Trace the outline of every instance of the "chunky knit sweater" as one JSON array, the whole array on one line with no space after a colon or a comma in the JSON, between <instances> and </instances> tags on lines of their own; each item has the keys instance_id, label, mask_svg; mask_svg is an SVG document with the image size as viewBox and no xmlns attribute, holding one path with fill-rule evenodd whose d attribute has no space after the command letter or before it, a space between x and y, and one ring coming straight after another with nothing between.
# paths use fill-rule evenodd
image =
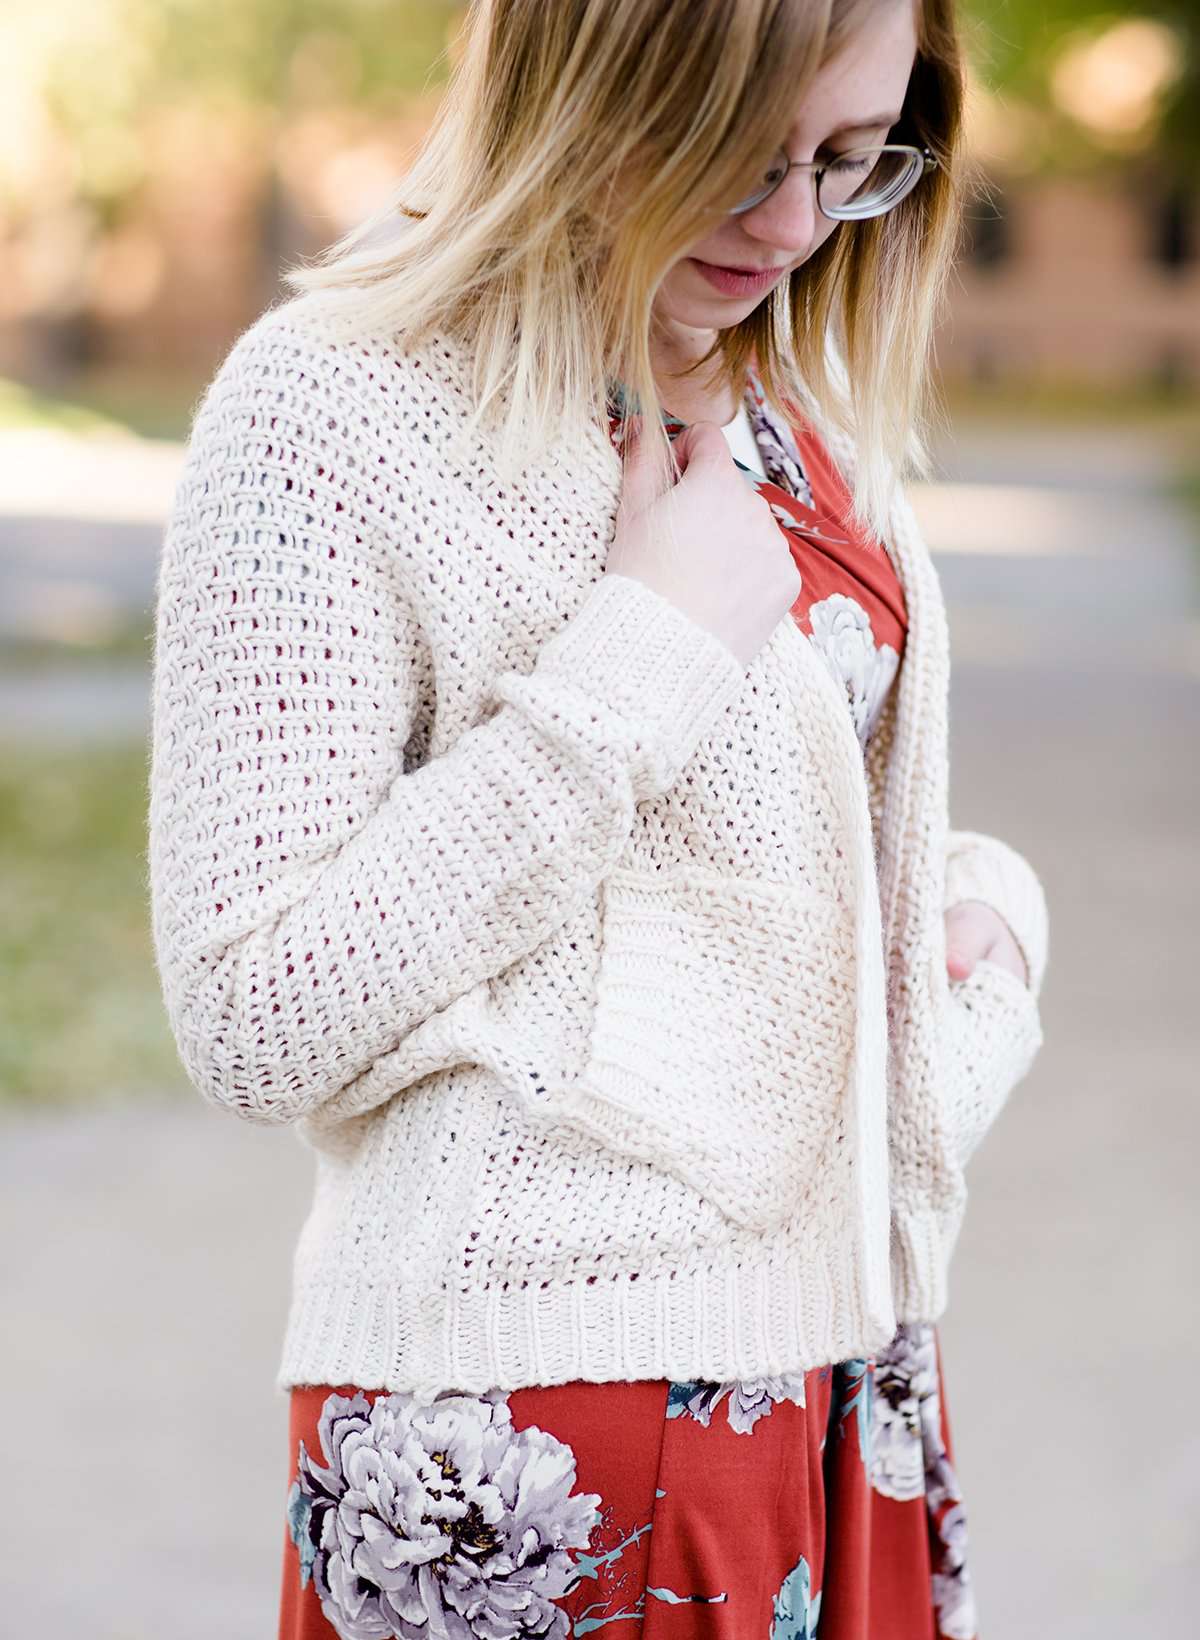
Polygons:
<instances>
[{"instance_id":1,"label":"chunky knit sweater","mask_svg":"<svg viewBox=\"0 0 1200 1640\"><path fill-rule=\"evenodd\" d=\"M947 829L947 631L939 583L909 507L898 493L888 542L909 610L905 660L864 759L841 694L807 637L785 617L750 665L643 582L604 570L620 491L620 459L603 427L560 441L513 478L500 471L490 433L458 437L470 403L466 350L443 336L418 344L335 334L317 297L271 308L236 340L199 403L163 546L157 591L149 834L152 933L167 1012L185 1070L203 1097L256 1123L293 1124L315 1156L315 1196L295 1251L291 1304L277 1384L342 1383L427 1393L619 1378L747 1378L792 1372L879 1349L903 1320L938 1319L966 1198L965 1163L1042 1040L1037 1006L1047 948L1046 902L1030 864L996 838ZM946 979L943 907L969 897L999 909L1025 951L1031 985L986 960L962 983ZM830 428L828 448L847 471L849 443Z\"/></svg>"}]
</instances>

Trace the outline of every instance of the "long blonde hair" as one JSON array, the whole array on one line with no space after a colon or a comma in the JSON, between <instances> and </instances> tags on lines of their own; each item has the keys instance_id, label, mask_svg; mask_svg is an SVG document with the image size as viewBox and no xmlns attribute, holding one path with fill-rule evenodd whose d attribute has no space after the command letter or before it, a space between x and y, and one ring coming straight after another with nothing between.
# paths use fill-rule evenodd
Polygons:
<instances>
[{"instance_id":1,"label":"long blonde hair","mask_svg":"<svg viewBox=\"0 0 1200 1640\"><path fill-rule=\"evenodd\" d=\"M498 415L504 460L515 461L605 413L608 385L619 379L634 406L659 404L650 355L652 304L660 280L771 156L806 84L883 0L473 0L449 86L413 165L381 208L314 259L284 272L296 292L318 292L333 322L394 337L458 336L468 343L474 363L472 425ZM951 0L918 0L918 53L896 139L928 146L940 164L886 216L844 224L740 324L720 332L709 356L736 386L753 354L766 392L789 414L811 414L852 433L854 510L869 528L884 533L894 474L927 469L924 435L932 331L957 235L961 189L962 68ZM678 472L664 431L660 446L664 484Z\"/></svg>"}]
</instances>

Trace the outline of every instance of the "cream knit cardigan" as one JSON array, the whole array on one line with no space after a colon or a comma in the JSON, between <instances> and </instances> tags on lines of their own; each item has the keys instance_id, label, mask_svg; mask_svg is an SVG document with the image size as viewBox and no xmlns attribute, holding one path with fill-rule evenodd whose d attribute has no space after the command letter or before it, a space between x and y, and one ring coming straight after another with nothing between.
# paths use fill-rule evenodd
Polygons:
<instances>
[{"instance_id":1,"label":"cream knit cardigan","mask_svg":"<svg viewBox=\"0 0 1200 1640\"><path fill-rule=\"evenodd\" d=\"M257 1123L293 1124L316 1157L315 1197L295 1250L292 1299L277 1384L344 1383L421 1392L644 1377L723 1380L778 1375L878 1350L901 1322L939 1317L965 1201L964 1164L1041 1043L1038 1001L1047 948L1045 897L1030 865L1003 842L947 828L947 635L939 583L908 506L898 499L888 544L904 586L910 623L903 664L865 761L838 685L790 616L746 669L717 638L637 579L603 572L620 490L620 461L604 429L561 443L509 482L487 441L457 437L469 403L465 350L440 337L418 347L334 334L314 296L270 308L236 340L199 403L163 546L157 587L149 835L153 936L167 1013L187 1075L205 1098ZM962 898L983 898L1004 915L1027 956L1031 987L985 960L965 982L947 982L942 908Z\"/></svg>"}]
</instances>

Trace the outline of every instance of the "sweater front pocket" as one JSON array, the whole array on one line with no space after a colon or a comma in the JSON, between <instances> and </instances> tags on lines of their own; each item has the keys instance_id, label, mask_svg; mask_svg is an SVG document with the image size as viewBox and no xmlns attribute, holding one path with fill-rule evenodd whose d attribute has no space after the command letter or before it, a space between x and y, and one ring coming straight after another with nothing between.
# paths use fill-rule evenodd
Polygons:
<instances>
[{"instance_id":1,"label":"sweater front pocket","mask_svg":"<svg viewBox=\"0 0 1200 1640\"><path fill-rule=\"evenodd\" d=\"M762 1233L784 1222L799 1209L824 1160L844 1140L853 1094L856 997L853 913L831 891L688 868L616 870L603 881L601 947L586 1060L581 1075L551 1100L547 1115L607 1147L677 1175L737 1225Z\"/></svg>"}]
</instances>

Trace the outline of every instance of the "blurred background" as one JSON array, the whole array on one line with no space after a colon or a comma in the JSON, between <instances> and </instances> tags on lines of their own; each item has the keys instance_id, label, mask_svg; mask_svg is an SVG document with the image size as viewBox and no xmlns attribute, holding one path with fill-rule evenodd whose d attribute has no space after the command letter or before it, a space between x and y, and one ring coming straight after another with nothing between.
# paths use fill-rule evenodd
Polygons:
<instances>
[{"instance_id":1,"label":"blurred background","mask_svg":"<svg viewBox=\"0 0 1200 1640\"><path fill-rule=\"evenodd\" d=\"M294 1240L309 1199L308 1155L288 1131L257 1129L208 1108L183 1080L162 1009L150 946L144 845L154 581L161 536L195 402L234 337L280 293L280 267L316 251L376 205L411 153L440 97L464 8L442 0L48 0L0 13L6 88L0 107L0 1205L7 1404L42 1414L9 1421L7 1452L25 1530L0 1539L0 1595L8 1633L95 1640L247 1640L274 1632L289 1466L285 1401L272 1390ZM953 823L1000 834L1035 862L1051 904L1051 958L1041 1005L1047 1046L972 1165L972 1198L941 1334L985 1640L1094 1640L1193 1633L1200 1588L1200 1446L1178 1378L1197 1350L1197 848L1200 795L1200 57L1196 0L969 0L971 142L989 184L973 204L937 357L948 409L933 479L914 488L951 611ZM54 1534L54 1575L30 1574L39 1533Z\"/></svg>"}]
</instances>

